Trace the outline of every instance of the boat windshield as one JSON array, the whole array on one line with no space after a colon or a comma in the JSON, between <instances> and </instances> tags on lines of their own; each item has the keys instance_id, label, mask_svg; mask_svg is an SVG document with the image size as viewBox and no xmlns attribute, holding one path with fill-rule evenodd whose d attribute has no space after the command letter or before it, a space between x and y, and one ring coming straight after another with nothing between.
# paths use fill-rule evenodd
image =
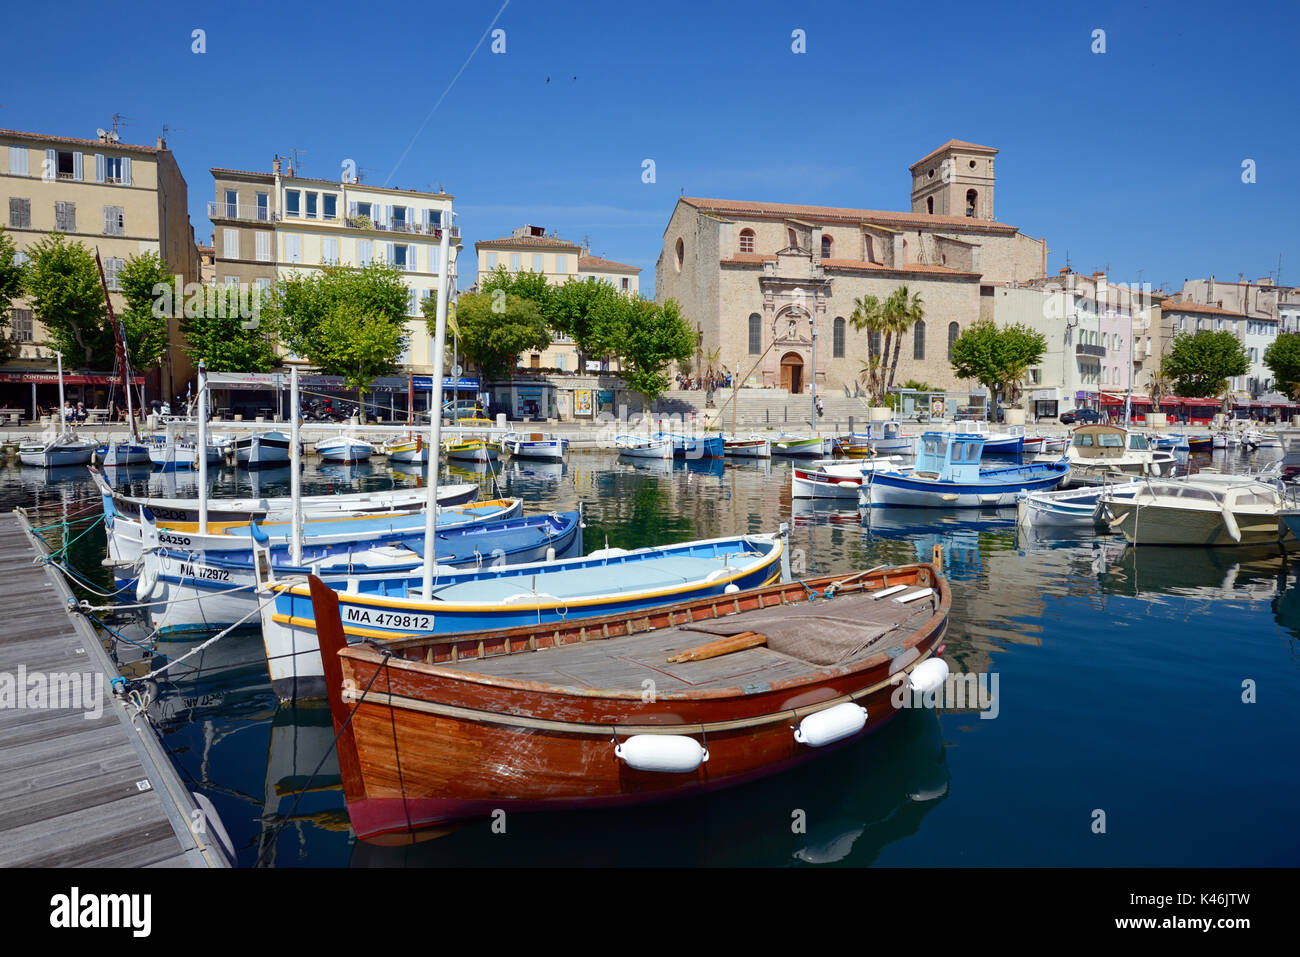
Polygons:
<instances>
[{"instance_id":1,"label":"boat windshield","mask_svg":"<svg viewBox=\"0 0 1300 957\"><path fill-rule=\"evenodd\" d=\"M1094 436L1090 433L1077 434L1074 438L1074 446L1082 448L1092 448L1094 444Z\"/></svg>"},{"instance_id":2,"label":"boat windshield","mask_svg":"<svg viewBox=\"0 0 1300 957\"><path fill-rule=\"evenodd\" d=\"M1130 434L1128 448L1131 450L1149 450L1149 446L1146 437L1140 434Z\"/></svg>"},{"instance_id":3,"label":"boat windshield","mask_svg":"<svg viewBox=\"0 0 1300 957\"><path fill-rule=\"evenodd\" d=\"M1098 446L1104 448L1123 448L1123 439L1121 435L1116 433L1102 433L1097 436L1098 440Z\"/></svg>"}]
</instances>

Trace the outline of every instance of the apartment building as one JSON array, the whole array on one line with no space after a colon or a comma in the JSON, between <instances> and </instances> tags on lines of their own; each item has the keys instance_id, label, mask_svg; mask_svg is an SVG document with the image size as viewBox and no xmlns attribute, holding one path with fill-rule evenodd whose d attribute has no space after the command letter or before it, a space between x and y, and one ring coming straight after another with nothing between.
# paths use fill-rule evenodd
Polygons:
<instances>
[{"instance_id":1,"label":"apartment building","mask_svg":"<svg viewBox=\"0 0 1300 957\"><path fill-rule=\"evenodd\" d=\"M460 231L451 226L451 244L446 265L440 262L441 223L452 216L452 195L376 186L347 177L339 181L303 177L276 156L270 174L213 167L215 197L208 210L214 226L216 284L240 289L248 283L265 290L282 277L308 274L331 265L363 267L379 261L400 268L408 291L407 321L408 349L400 360L411 372L431 372L433 340L428 331L420 303L436 297L439 278L445 267L450 290L455 291Z\"/></svg>"},{"instance_id":2,"label":"apartment building","mask_svg":"<svg viewBox=\"0 0 1300 957\"><path fill-rule=\"evenodd\" d=\"M572 279L580 281L593 277L630 296L639 296L640 268L591 255L588 247L548 234L543 226L526 225L512 230L512 236L475 242L478 272L478 286L491 274L503 267L512 273L528 271L544 275L549 283L559 286ZM522 356L520 362L526 369L557 369L563 372L579 371L577 349L569 337L557 336L546 350ZM599 362L588 359L590 366L598 368Z\"/></svg>"},{"instance_id":3,"label":"apartment building","mask_svg":"<svg viewBox=\"0 0 1300 957\"><path fill-rule=\"evenodd\" d=\"M185 283L198 281L200 270L193 229L189 221L187 184L166 142L159 138L153 146L122 143L115 133L102 131L93 139L0 129L0 179L5 230L24 258L28 248L56 231L100 254L114 310L120 310L124 304L117 285L117 273L129 257L156 252ZM21 299L14 304L11 332L16 348L3 373L8 385L45 382L56 358L30 308ZM153 391L171 395L193 372L175 320L169 331L169 350L161 366L146 380ZM106 386L104 370L85 385ZM65 366L76 368L85 361L65 356ZM16 394L2 400L11 405L22 398Z\"/></svg>"}]
</instances>

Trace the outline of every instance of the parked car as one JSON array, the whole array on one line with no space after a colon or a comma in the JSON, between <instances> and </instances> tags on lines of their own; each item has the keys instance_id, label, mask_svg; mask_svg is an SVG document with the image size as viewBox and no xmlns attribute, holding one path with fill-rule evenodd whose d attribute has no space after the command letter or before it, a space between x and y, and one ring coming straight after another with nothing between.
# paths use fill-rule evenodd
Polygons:
<instances>
[{"instance_id":1,"label":"parked car","mask_svg":"<svg viewBox=\"0 0 1300 957\"><path fill-rule=\"evenodd\" d=\"M1087 424L1094 424L1099 422L1103 419L1101 413L1095 410L1087 409L1077 409L1079 410L1068 411L1062 414L1059 419L1061 424L1072 424L1076 423Z\"/></svg>"}]
</instances>

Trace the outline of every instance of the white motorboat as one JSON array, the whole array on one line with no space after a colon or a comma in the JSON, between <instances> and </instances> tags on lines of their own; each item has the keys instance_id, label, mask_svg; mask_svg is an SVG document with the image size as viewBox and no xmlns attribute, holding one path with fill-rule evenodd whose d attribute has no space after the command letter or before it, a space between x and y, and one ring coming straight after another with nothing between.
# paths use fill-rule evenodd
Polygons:
<instances>
[{"instance_id":1,"label":"white motorboat","mask_svg":"<svg viewBox=\"0 0 1300 957\"><path fill-rule=\"evenodd\" d=\"M346 463L368 461L375 448L370 442L347 435L340 435L318 441L314 447L324 461Z\"/></svg>"},{"instance_id":2,"label":"white motorboat","mask_svg":"<svg viewBox=\"0 0 1300 957\"><path fill-rule=\"evenodd\" d=\"M96 448L95 458L99 465L106 468L113 468L134 465L151 464L150 450L148 446L139 441L131 439L111 441Z\"/></svg>"},{"instance_id":3,"label":"white motorboat","mask_svg":"<svg viewBox=\"0 0 1300 957\"><path fill-rule=\"evenodd\" d=\"M635 435L620 435L615 437L615 445L620 455L628 458L669 460L673 459L673 442L671 438L651 438Z\"/></svg>"},{"instance_id":4,"label":"white motorboat","mask_svg":"<svg viewBox=\"0 0 1300 957\"><path fill-rule=\"evenodd\" d=\"M1113 482L1117 476L1132 475L1166 476L1172 474L1177 462L1174 453L1152 449L1146 436L1117 425L1091 424L1076 428L1064 457L1072 467L1065 485L1080 485ZM1052 462L1061 459L1057 454L1043 453L1034 458L1033 462Z\"/></svg>"},{"instance_id":5,"label":"white motorboat","mask_svg":"<svg viewBox=\"0 0 1300 957\"><path fill-rule=\"evenodd\" d=\"M1140 482L1134 496L1122 497L1108 491L1100 500L1110 527L1120 532L1130 544L1143 545L1239 546L1279 544L1286 525L1280 525L1279 513L1285 504L1279 485L1249 476L1198 473L1192 476L1170 479L1150 479Z\"/></svg>"}]
</instances>

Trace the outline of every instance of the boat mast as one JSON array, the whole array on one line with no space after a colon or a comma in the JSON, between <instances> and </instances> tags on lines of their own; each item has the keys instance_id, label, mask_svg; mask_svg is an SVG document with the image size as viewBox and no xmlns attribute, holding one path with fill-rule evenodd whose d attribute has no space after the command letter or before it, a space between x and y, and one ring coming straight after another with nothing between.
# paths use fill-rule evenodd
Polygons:
<instances>
[{"instance_id":1,"label":"boat mast","mask_svg":"<svg viewBox=\"0 0 1300 957\"><path fill-rule=\"evenodd\" d=\"M290 452L291 474L291 541L290 545L291 561L292 565L300 565L302 558L302 514L300 460L300 406L298 368L295 364L291 369L291 445Z\"/></svg>"},{"instance_id":2,"label":"boat mast","mask_svg":"<svg viewBox=\"0 0 1300 957\"><path fill-rule=\"evenodd\" d=\"M56 351L59 388L59 404L61 428L61 434L66 431L65 399L64 395L63 380L61 357L61 351Z\"/></svg>"},{"instance_id":3,"label":"boat mast","mask_svg":"<svg viewBox=\"0 0 1300 957\"><path fill-rule=\"evenodd\" d=\"M429 449L427 497L422 588L421 594L424 601L431 599L433 574L436 558L436 524L441 445L441 418L448 293L450 222L450 210L443 210L440 217L441 229L433 363L433 380L431 384L431 432Z\"/></svg>"},{"instance_id":4,"label":"boat mast","mask_svg":"<svg viewBox=\"0 0 1300 957\"><path fill-rule=\"evenodd\" d=\"M197 458L199 506L199 535L208 535L207 453L207 421L208 400L205 362L201 360L198 367L198 411L197 442L195 453Z\"/></svg>"}]
</instances>

